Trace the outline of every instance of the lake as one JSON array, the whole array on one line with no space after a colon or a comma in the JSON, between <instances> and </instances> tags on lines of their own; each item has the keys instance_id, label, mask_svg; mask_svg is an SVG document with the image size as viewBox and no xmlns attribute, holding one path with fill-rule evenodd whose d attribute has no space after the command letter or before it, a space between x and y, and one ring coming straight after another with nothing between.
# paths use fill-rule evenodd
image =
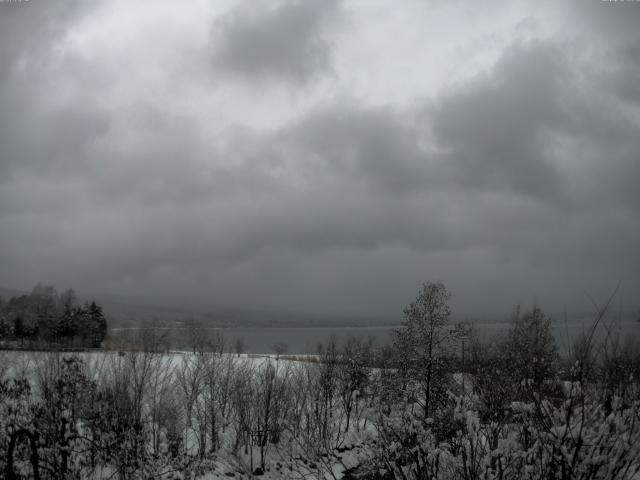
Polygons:
<instances>
[{"instance_id":1,"label":"lake","mask_svg":"<svg viewBox=\"0 0 640 480\"><path fill-rule=\"evenodd\" d=\"M364 326L362 327L237 327L209 329L213 331L219 331L223 333L227 347L230 350L239 338L244 342L245 352L250 353L272 353L274 344L284 344L287 348L287 353L294 354L314 354L317 350L317 345L321 342L325 342L333 336L341 343L351 335L365 340L371 339L375 345L381 345L392 341L392 331L399 326ZM566 352L568 344L579 335L588 330L592 322L589 318L584 320L562 321L552 321L552 330L560 352ZM493 323L478 323L474 325L479 337L484 341L491 342L505 335L509 327L509 323L501 322ZM614 322L608 321L607 324L614 333L620 334L622 339L630 337L640 338L640 323L633 321ZM130 336L138 328L114 328L111 333L115 336ZM603 324L598 329L597 336L602 337L606 331ZM177 333L182 329L167 329Z\"/></svg>"}]
</instances>

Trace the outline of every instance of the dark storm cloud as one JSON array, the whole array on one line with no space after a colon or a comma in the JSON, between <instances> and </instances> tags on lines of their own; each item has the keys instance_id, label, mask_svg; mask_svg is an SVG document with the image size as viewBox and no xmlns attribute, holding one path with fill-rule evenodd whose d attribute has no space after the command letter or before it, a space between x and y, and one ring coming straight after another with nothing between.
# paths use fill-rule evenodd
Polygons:
<instances>
[{"instance_id":1,"label":"dark storm cloud","mask_svg":"<svg viewBox=\"0 0 640 480\"><path fill-rule=\"evenodd\" d=\"M437 182L437 178L429 178L429 152L419 145L420 131L411 119L404 119L390 108L363 108L357 105L342 104L317 110L285 129L278 137L278 141L289 142L297 153L297 161L302 168L309 168L308 174L319 178L334 177L343 182L345 188L368 188L380 194L404 195L419 188L423 190ZM430 173L437 174L435 168Z\"/></svg>"},{"instance_id":2,"label":"dark storm cloud","mask_svg":"<svg viewBox=\"0 0 640 480\"><path fill-rule=\"evenodd\" d=\"M637 27L640 20L640 10L631 2L607 2L589 1L585 2L577 0L565 3L561 6L566 16L585 22L590 29L584 32L589 35L596 34L604 35L609 43L626 42L631 38L637 38L640 34ZM617 5L610 5L610 3L617 3Z\"/></svg>"},{"instance_id":3,"label":"dark storm cloud","mask_svg":"<svg viewBox=\"0 0 640 480\"><path fill-rule=\"evenodd\" d=\"M600 73L571 55L576 52L559 42L517 43L507 49L489 75L474 79L442 98L427 110L435 144L441 145L446 160L449 182L463 186L472 203L466 206L472 245L483 245L509 262L518 259L546 270L550 276L569 278L573 285L587 283L594 278L609 278L610 284L622 278L631 292L637 292L636 275L640 268L640 255L633 245L640 234L638 215L640 192L633 187L639 174L640 140L637 121L626 110L629 106L616 88L617 81L601 83ZM503 191L502 199L491 209L477 209L484 195Z\"/></svg>"},{"instance_id":4,"label":"dark storm cloud","mask_svg":"<svg viewBox=\"0 0 640 480\"><path fill-rule=\"evenodd\" d=\"M632 107L617 88L623 72L617 71L607 73L609 81L604 83L599 72L594 72L589 65L573 59L569 49L561 50L561 45L549 41L526 44L517 43L507 49L490 74L471 81L437 101L425 111L432 133L432 140L443 152L449 182L475 189L496 191L505 190L515 195L529 195L541 202L548 202L561 213L569 208L617 207L636 208L640 201L632 179L637 177L640 154L640 139Z\"/></svg>"},{"instance_id":5,"label":"dark storm cloud","mask_svg":"<svg viewBox=\"0 0 640 480\"><path fill-rule=\"evenodd\" d=\"M274 4L255 2L237 7L221 21L216 22L214 29L215 46L214 63L219 66L252 81L258 78L272 78L298 82L304 82L314 75L325 71L330 68L331 46L325 35L326 26L337 17L340 5L339 0L333 0L318 2L307 2L296 0L287 0Z\"/></svg>"},{"instance_id":6,"label":"dark storm cloud","mask_svg":"<svg viewBox=\"0 0 640 480\"><path fill-rule=\"evenodd\" d=\"M633 43L631 43L625 47L622 53L622 61L619 67L621 71L620 79L618 85L620 94L625 99L640 105L640 37Z\"/></svg>"},{"instance_id":7,"label":"dark storm cloud","mask_svg":"<svg viewBox=\"0 0 640 480\"><path fill-rule=\"evenodd\" d=\"M107 115L88 98L77 98L64 102L51 102L51 94L68 85L75 73L66 71L64 65L56 61L56 47L73 23L87 13L87 5L82 2L55 1L41 2L0 3L0 100L0 146L0 182L10 180L14 168L50 175L52 170L75 169L78 164L78 157L91 139L105 131L108 120Z\"/></svg>"},{"instance_id":8,"label":"dark storm cloud","mask_svg":"<svg viewBox=\"0 0 640 480\"><path fill-rule=\"evenodd\" d=\"M608 68L601 72L603 82L607 88L613 88L622 100L640 103L640 47L640 10L634 2L570 2L563 7L568 10L567 14L572 14L580 24L585 26L586 35L590 41L597 45L605 45L606 51Z\"/></svg>"},{"instance_id":9,"label":"dark storm cloud","mask_svg":"<svg viewBox=\"0 0 640 480\"><path fill-rule=\"evenodd\" d=\"M117 69L88 55L62 54L57 48L71 25L86 13L83 9L35 10L36 2L22 2L28 9L0 3L0 53L3 67L0 80L0 272L0 284L23 288L42 280L92 291L202 305L233 304L288 306L309 310L397 312L422 280L443 279L469 304L485 306L555 291L561 302L569 288L581 289L588 278L601 278L605 288L623 278L636 293L640 261L634 239L640 238L640 141L635 80L640 68L636 33L626 18L600 18L596 11L579 12L582 35L599 39L598 63L587 41L552 37L542 40L512 39L497 55L497 61L431 96L416 92L413 101L398 105L349 92L350 85L287 110L262 104L266 84L292 89L331 68L334 45L326 28L343 7L337 2L264 4L239 7L215 23L214 67L228 72L221 84L241 75L255 86L233 99L233 80L226 101L247 106L246 124L214 123L226 113L214 109L224 101L179 96L197 83L190 78L165 92L147 77L129 99L123 92L136 73ZM143 54L139 71L166 74L164 62L149 67ZM267 110L266 120L253 125L253 107ZM160 95L142 95L157 88Z\"/></svg>"},{"instance_id":10,"label":"dark storm cloud","mask_svg":"<svg viewBox=\"0 0 640 480\"><path fill-rule=\"evenodd\" d=\"M585 168L581 186L575 187L580 191L582 201L586 204L616 209L607 216L622 219L635 225L634 237L640 234L637 216L640 212L640 191L637 187L637 180L640 176L640 123L638 119L640 104L640 31L637 26L640 22L640 9L632 2L590 2L575 9L577 19L585 28L585 37L600 48L599 56L594 55L584 87L591 89L594 100L580 104L575 122L582 131L578 131L580 149L584 154ZM638 271L638 258L628 258Z\"/></svg>"},{"instance_id":11,"label":"dark storm cloud","mask_svg":"<svg viewBox=\"0 0 640 480\"><path fill-rule=\"evenodd\" d=\"M556 47L552 44L525 45L517 44L508 48L489 75L475 80L445 96L429 114L436 143L445 151L452 181L483 189L506 189L518 194L528 194L540 197L555 197L562 194L553 160L546 149L549 133L560 128L568 117L562 106L562 96L567 89L566 82L570 80Z\"/></svg>"}]
</instances>

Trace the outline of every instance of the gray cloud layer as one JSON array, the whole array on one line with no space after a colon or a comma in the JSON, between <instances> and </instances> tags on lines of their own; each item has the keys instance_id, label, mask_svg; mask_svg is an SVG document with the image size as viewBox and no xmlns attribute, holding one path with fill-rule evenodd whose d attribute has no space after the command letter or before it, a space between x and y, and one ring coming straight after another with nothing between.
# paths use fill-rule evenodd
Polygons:
<instances>
[{"instance_id":1,"label":"gray cloud layer","mask_svg":"<svg viewBox=\"0 0 640 480\"><path fill-rule=\"evenodd\" d=\"M435 91L416 91L410 104L401 104L362 95L348 75L369 67L366 57L344 69L350 43L358 38L358 9L347 2L253 4L206 16L204 40L186 35L175 48L185 69L176 68L163 54L140 47L145 63L128 72L120 67L139 55L133 46L101 41L100 30L91 43L82 35L103 12L64 2L0 4L0 239L0 285L23 288L42 280L93 294L208 308L236 306L395 317L423 280L440 279L451 285L459 311L473 314L535 297L551 306L584 302L583 289L600 296L622 279L625 302L634 305L640 294L640 257L636 244L640 234L640 96L635 79L640 79L639 37L632 21L640 8L576 4L570 13L557 6L544 13L572 25L567 32L535 36L511 34L495 52L495 62ZM412 56L418 52L397 50L396 55ZM350 22L336 22L349 11ZM94 45L88 54L77 46Z\"/></svg>"},{"instance_id":2,"label":"gray cloud layer","mask_svg":"<svg viewBox=\"0 0 640 480\"><path fill-rule=\"evenodd\" d=\"M299 82L304 82L314 75L330 68L330 46L324 31L329 23L337 19L339 10L339 0L331 0L320 2L307 2L296 0L274 5L257 2L240 6L216 23L214 29L214 37L218 37L214 57L215 64L248 80L263 80L269 78Z\"/></svg>"}]
</instances>

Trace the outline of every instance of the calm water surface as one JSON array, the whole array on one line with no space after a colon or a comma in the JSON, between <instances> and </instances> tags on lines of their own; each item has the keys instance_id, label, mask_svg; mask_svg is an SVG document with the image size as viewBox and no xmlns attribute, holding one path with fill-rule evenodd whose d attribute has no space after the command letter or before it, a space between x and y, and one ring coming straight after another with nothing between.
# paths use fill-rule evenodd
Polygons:
<instances>
[{"instance_id":1,"label":"calm water surface","mask_svg":"<svg viewBox=\"0 0 640 480\"><path fill-rule=\"evenodd\" d=\"M354 336L366 340L371 339L375 345L381 345L392 341L392 332L398 326L369 326L362 327L247 327L212 329L222 332L226 343L230 350L238 339L243 340L246 353L271 353L275 344L283 344L287 346L287 353L296 354L311 354L316 353L318 344L323 343L333 337L340 343L350 336ZM553 333L560 351L565 352L568 345L578 336L590 328L591 320L577 321L566 322L552 322ZM476 323L475 328L482 340L489 342L493 341L505 335L508 329L509 323ZM640 339L640 323L633 321L608 323L614 335L620 335L623 341L629 337L635 337ZM129 329L114 329L114 333L121 335L126 334ZM605 334L606 330L601 325L596 334L600 337Z\"/></svg>"}]
</instances>

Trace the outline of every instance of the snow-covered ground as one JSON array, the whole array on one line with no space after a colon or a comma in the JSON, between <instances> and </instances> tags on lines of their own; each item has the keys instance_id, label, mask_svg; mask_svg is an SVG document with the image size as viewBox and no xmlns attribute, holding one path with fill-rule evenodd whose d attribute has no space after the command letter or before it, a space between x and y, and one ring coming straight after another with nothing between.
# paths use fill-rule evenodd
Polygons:
<instances>
[{"instance_id":1,"label":"snow-covered ground","mask_svg":"<svg viewBox=\"0 0 640 480\"><path fill-rule=\"evenodd\" d=\"M235 454L230 451L237 431L229 428L221 432L219 442L222 447L213 456L209 455L196 471L200 473L196 478L211 479L250 478L253 471L268 479L307 479L342 478L344 472L357 466L362 459L371 455L367 442L375 435L372 426L357 420L358 430L353 429L342 437L337 447L328 453L313 458L308 447L291 439L286 442L267 445L264 461L265 472L261 472L261 455L259 445L242 445ZM25 378L29 380L35 395L39 395L38 388L40 377L52 363L64 358L78 357L82 360L86 373L98 381L121 362L125 362L133 356L146 354L138 352L66 352L20 351L0 351L0 378ZM255 374L257 379L269 364L280 377L316 364L317 357L309 356L303 358L311 362L302 362L299 355L296 360L271 354L260 355L252 354L222 354L215 357L222 363L230 362ZM171 372L177 377L197 356L190 352L182 351L173 351L154 355L158 362L158 369ZM197 452L198 427L196 423L184 432L186 453L193 455ZM98 475L104 478L111 476L114 472L107 468ZM251 401L262 402L263 398L255 397ZM206 357L213 354L202 354Z\"/></svg>"}]
</instances>

